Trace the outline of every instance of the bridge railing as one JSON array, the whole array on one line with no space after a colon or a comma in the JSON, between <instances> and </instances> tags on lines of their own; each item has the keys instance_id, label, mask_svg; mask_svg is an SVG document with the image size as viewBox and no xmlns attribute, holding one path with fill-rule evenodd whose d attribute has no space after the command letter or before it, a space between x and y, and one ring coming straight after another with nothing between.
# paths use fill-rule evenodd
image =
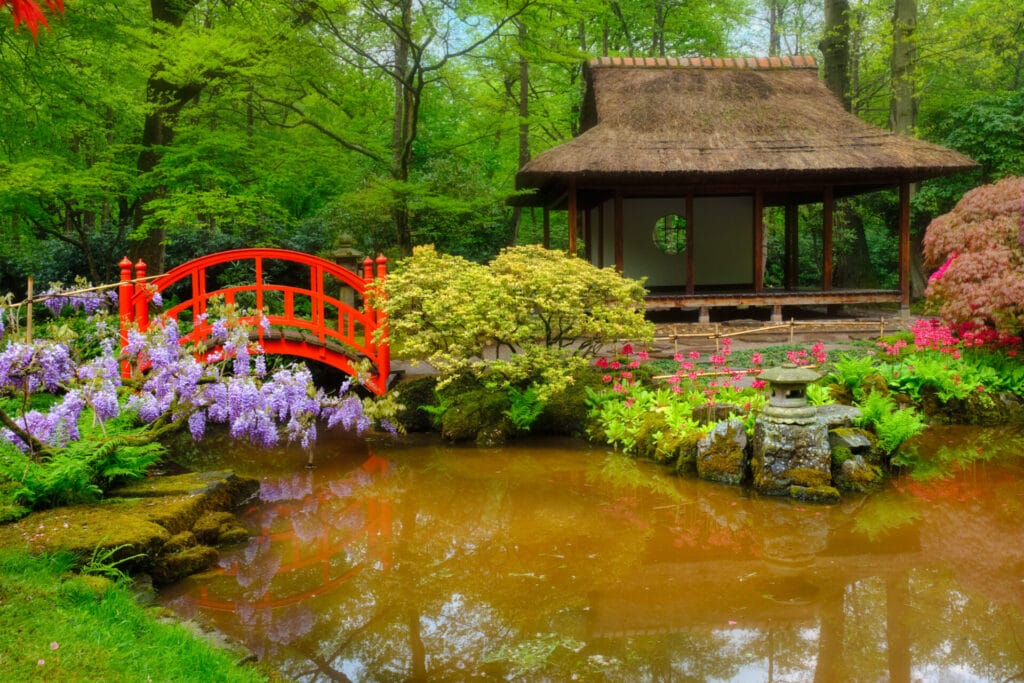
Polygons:
<instances>
[{"instance_id":1,"label":"bridge railing","mask_svg":"<svg viewBox=\"0 0 1024 683\"><path fill-rule=\"evenodd\" d=\"M142 331L148 330L151 301L156 293L173 292L176 300L158 314L161 319L173 318L186 325L182 340L200 342L211 336L212 326L206 315L214 298L252 313L252 323L262 314L269 320L271 331L267 335L259 324L254 326L258 342L267 354L288 355L320 361L352 375L356 375L359 359L368 359L372 367L371 377L364 384L377 395L385 394L390 365L386 315L372 305L368 291L387 277L387 259L382 255L375 260L365 258L361 276L339 265L312 255L281 249L239 249L204 256L185 263L152 280L146 278L146 263L122 260L119 304L122 346L126 345L128 329L133 323ZM293 272L295 264L309 267L307 285L273 282L267 267L273 262L285 262ZM216 282L216 270L251 262L252 281L241 284L221 285Z\"/></svg>"}]
</instances>

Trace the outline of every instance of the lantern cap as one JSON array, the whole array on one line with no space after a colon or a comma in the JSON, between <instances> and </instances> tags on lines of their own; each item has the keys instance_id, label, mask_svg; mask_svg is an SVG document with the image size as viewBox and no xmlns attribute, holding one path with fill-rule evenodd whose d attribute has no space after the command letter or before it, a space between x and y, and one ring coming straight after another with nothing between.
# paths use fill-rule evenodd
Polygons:
<instances>
[{"instance_id":1,"label":"lantern cap","mask_svg":"<svg viewBox=\"0 0 1024 683\"><path fill-rule=\"evenodd\" d=\"M805 366L799 366L793 363L786 362L779 366L766 369L759 375L759 379L773 383L784 384L805 384L812 383L820 379L822 375L811 369Z\"/></svg>"}]
</instances>

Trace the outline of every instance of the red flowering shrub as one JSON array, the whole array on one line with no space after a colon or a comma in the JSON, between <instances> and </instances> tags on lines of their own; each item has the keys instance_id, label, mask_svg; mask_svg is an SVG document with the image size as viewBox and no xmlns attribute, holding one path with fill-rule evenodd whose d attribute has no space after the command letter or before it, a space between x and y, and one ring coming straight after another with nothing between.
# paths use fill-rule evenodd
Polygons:
<instances>
[{"instance_id":1,"label":"red flowering shrub","mask_svg":"<svg viewBox=\"0 0 1024 683\"><path fill-rule=\"evenodd\" d=\"M1024 328L1024 178L1007 177L994 184L978 187L966 194L952 211L933 220L927 228L924 240L924 254L927 265L938 269L930 279L926 294L931 302L936 305L940 316L948 322L958 324L968 322L993 326L1000 331L1013 332Z\"/></svg>"}]
</instances>

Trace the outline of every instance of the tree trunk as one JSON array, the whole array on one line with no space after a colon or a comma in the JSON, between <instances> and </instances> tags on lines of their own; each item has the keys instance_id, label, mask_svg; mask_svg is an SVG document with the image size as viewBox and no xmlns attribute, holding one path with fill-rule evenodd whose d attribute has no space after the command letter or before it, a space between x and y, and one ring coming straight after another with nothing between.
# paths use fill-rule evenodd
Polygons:
<instances>
[{"instance_id":1,"label":"tree trunk","mask_svg":"<svg viewBox=\"0 0 1024 683\"><path fill-rule=\"evenodd\" d=\"M916 17L917 11L916 0L895 0L893 20L893 43L891 65L890 127L895 132L912 136L915 127L916 119L916 105L914 75L914 63L916 55L915 38Z\"/></svg>"},{"instance_id":2,"label":"tree trunk","mask_svg":"<svg viewBox=\"0 0 1024 683\"><path fill-rule=\"evenodd\" d=\"M145 117L140 151L137 161L137 170L140 176L151 173L160 162L163 147L171 143L174 135L173 124L175 116L188 101L199 95L202 85L192 85L180 88L166 81L158 75L165 67L161 64L157 64L147 80L146 99L148 113ZM130 255L133 261L142 260L148 265L147 272L151 275L163 273L166 232L162 227L151 227L145 236L131 242ZM180 27L188 13L196 4L197 0L150 0L152 20ZM133 208L133 223L137 228L147 216L147 206L150 201L166 194L166 188L158 187L143 194L136 202Z\"/></svg>"},{"instance_id":3,"label":"tree trunk","mask_svg":"<svg viewBox=\"0 0 1024 683\"><path fill-rule=\"evenodd\" d=\"M848 200L837 204L836 209L837 222L846 226L852 234L852 239L843 251L835 273L840 288L864 288L873 289L879 287L879 277L870 259L867 241L862 218Z\"/></svg>"},{"instance_id":4,"label":"tree trunk","mask_svg":"<svg viewBox=\"0 0 1024 683\"><path fill-rule=\"evenodd\" d=\"M851 111L850 86L850 39L849 4L848 0L825 0L824 8L825 22L825 32L819 46L823 52L824 70L824 79L828 87L842 102L847 111Z\"/></svg>"},{"instance_id":5,"label":"tree trunk","mask_svg":"<svg viewBox=\"0 0 1024 683\"><path fill-rule=\"evenodd\" d=\"M518 154L519 168L523 167L531 158L529 138L529 65L525 51L527 33L525 22L517 21L519 45L520 44L518 110L519 119L518 134ZM521 207L516 206L513 211L510 246L514 246L517 242L522 213Z\"/></svg>"},{"instance_id":6,"label":"tree trunk","mask_svg":"<svg viewBox=\"0 0 1024 683\"><path fill-rule=\"evenodd\" d=\"M779 56L781 51L781 35L778 27L782 17L782 12L779 6L779 0L769 0L768 7L769 41L768 56Z\"/></svg>"},{"instance_id":7,"label":"tree trunk","mask_svg":"<svg viewBox=\"0 0 1024 683\"><path fill-rule=\"evenodd\" d=\"M412 4L411 0L402 0L398 20L399 30L395 32L395 58L394 109L392 149L392 178L404 184L408 180L411 161L411 141L414 112L414 94L410 64L411 20ZM401 255L408 256L412 254L412 244L409 208L403 192L395 196L392 211L396 234L398 248Z\"/></svg>"}]
</instances>

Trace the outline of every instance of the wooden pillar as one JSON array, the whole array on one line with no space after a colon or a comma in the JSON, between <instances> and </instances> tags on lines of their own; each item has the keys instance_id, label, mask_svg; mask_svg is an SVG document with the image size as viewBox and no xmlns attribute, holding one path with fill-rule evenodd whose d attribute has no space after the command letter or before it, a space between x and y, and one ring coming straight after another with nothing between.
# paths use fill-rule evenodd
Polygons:
<instances>
[{"instance_id":1,"label":"wooden pillar","mask_svg":"<svg viewBox=\"0 0 1024 683\"><path fill-rule=\"evenodd\" d=\"M825 188L823 202L823 243L822 288L824 292L832 290L833 270L833 240L834 218L834 207L833 188L829 186Z\"/></svg>"},{"instance_id":2,"label":"wooden pillar","mask_svg":"<svg viewBox=\"0 0 1024 683\"><path fill-rule=\"evenodd\" d=\"M899 184L899 219L898 232L899 236L898 259L901 315L909 315L910 298L910 185L906 181Z\"/></svg>"},{"instance_id":3,"label":"wooden pillar","mask_svg":"<svg viewBox=\"0 0 1024 683\"><path fill-rule=\"evenodd\" d=\"M597 265L600 269L604 267L605 247L604 241L605 235L605 209L604 202L598 206L598 223L597 228L598 232L597 241Z\"/></svg>"},{"instance_id":4,"label":"wooden pillar","mask_svg":"<svg viewBox=\"0 0 1024 683\"><path fill-rule=\"evenodd\" d=\"M543 210L543 247L546 249L550 249L550 214L549 210L546 206Z\"/></svg>"},{"instance_id":5,"label":"wooden pillar","mask_svg":"<svg viewBox=\"0 0 1024 683\"><path fill-rule=\"evenodd\" d=\"M685 221L686 253L686 293L691 295L695 293L695 242L694 237L695 225L694 194L690 192L686 194L685 203Z\"/></svg>"},{"instance_id":6,"label":"wooden pillar","mask_svg":"<svg viewBox=\"0 0 1024 683\"><path fill-rule=\"evenodd\" d=\"M593 253L592 236L593 231L592 218L593 209L588 208L584 210L584 249L585 257L588 263L593 263Z\"/></svg>"},{"instance_id":7,"label":"wooden pillar","mask_svg":"<svg viewBox=\"0 0 1024 683\"><path fill-rule=\"evenodd\" d=\"M570 256L577 256L577 251L578 210L577 199L577 191L575 178L571 178L569 182L568 193L568 252Z\"/></svg>"},{"instance_id":8,"label":"wooden pillar","mask_svg":"<svg viewBox=\"0 0 1024 683\"><path fill-rule=\"evenodd\" d=\"M798 287L799 253L798 230L798 204L786 204L785 209L785 231L784 246L785 288L790 291Z\"/></svg>"},{"instance_id":9,"label":"wooden pillar","mask_svg":"<svg viewBox=\"0 0 1024 683\"><path fill-rule=\"evenodd\" d=\"M754 195L753 221L754 225L753 266L753 285L755 294L763 292L763 262L764 240L763 209L763 189L757 188Z\"/></svg>"},{"instance_id":10,"label":"wooden pillar","mask_svg":"<svg viewBox=\"0 0 1024 683\"><path fill-rule=\"evenodd\" d=\"M615 268L620 273L624 272L624 206L623 195L621 191L616 191L614 199L614 250Z\"/></svg>"}]
</instances>

